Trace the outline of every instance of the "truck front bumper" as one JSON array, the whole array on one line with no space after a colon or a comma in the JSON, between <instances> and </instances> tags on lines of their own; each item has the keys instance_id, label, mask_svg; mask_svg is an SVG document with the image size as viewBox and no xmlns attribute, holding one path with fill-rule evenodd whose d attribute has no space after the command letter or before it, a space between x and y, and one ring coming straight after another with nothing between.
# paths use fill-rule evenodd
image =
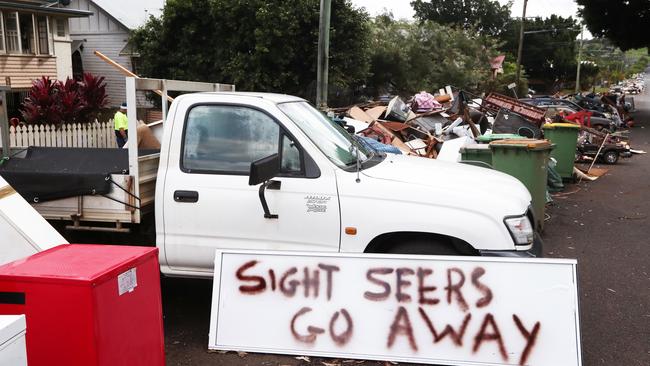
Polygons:
<instances>
[{"instance_id":1,"label":"truck front bumper","mask_svg":"<svg viewBox=\"0 0 650 366\"><path fill-rule=\"evenodd\" d=\"M479 250L480 256L495 257L525 258L539 258L543 257L543 242L541 238L538 233L535 233L532 247L530 249L521 251L515 250Z\"/></svg>"}]
</instances>

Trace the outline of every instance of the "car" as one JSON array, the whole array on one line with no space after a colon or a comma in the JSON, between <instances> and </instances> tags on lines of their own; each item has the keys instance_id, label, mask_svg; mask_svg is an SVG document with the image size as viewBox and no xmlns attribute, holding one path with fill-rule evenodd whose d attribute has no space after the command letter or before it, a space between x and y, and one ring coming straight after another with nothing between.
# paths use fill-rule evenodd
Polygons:
<instances>
[{"instance_id":1,"label":"car","mask_svg":"<svg viewBox=\"0 0 650 366\"><path fill-rule=\"evenodd\" d=\"M579 161L586 157L594 158L606 164L616 164L620 158L628 158L632 156L629 144L623 142L603 144L602 150L600 144L586 142L577 145L576 154L576 160Z\"/></svg>"},{"instance_id":2,"label":"car","mask_svg":"<svg viewBox=\"0 0 650 366\"><path fill-rule=\"evenodd\" d=\"M617 127L615 122L611 120L606 118L596 117L592 115L589 119L589 121L585 126L593 128L597 130L606 130L611 132L615 131ZM556 115L560 113L567 115L574 114L580 111L563 105L541 105L537 107L547 110L547 117L551 117Z\"/></svg>"},{"instance_id":3,"label":"car","mask_svg":"<svg viewBox=\"0 0 650 366\"><path fill-rule=\"evenodd\" d=\"M524 99L520 99L524 102L538 106L565 106L573 109L577 111L586 110L592 113L592 116L604 118L609 118L612 116L607 113L594 109L586 108L568 99L558 98L546 96L544 97L530 98Z\"/></svg>"}]
</instances>

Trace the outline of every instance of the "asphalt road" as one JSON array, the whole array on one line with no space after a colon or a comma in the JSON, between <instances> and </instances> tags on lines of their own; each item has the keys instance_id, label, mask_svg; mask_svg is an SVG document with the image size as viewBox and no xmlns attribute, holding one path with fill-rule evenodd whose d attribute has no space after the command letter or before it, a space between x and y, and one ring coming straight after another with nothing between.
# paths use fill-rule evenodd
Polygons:
<instances>
[{"instance_id":1,"label":"asphalt road","mask_svg":"<svg viewBox=\"0 0 650 366\"><path fill-rule=\"evenodd\" d=\"M610 169L609 173L594 182L569 185L563 195L557 196L548 211L550 215L544 234L546 257L578 258L583 365L637 366L650 366L650 232L648 228L650 209L650 154L622 160L615 166L603 166ZM332 360L312 359L308 362L285 356L226 353L208 353L207 344L211 289L211 282L206 280L163 279L163 302L167 364L172 366L181 365L321 365ZM650 152L650 94L635 97L638 111L635 115L637 125L632 131L632 146ZM379 365L375 362L364 362L363 365ZM358 363L340 363L344 365Z\"/></svg>"},{"instance_id":2,"label":"asphalt road","mask_svg":"<svg viewBox=\"0 0 650 366\"><path fill-rule=\"evenodd\" d=\"M577 193L555 198L544 235L546 257L578 258L578 268L584 365L607 365L650 366L650 228L650 154L634 156L630 159L624 159L614 166L600 166L610 169L609 173L594 182L570 186L566 191L581 189ZM646 94L635 97L637 111L634 115L636 124L631 133L631 144L633 148L650 152L650 94L646 90Z\"/></svg>"}]
</instances>

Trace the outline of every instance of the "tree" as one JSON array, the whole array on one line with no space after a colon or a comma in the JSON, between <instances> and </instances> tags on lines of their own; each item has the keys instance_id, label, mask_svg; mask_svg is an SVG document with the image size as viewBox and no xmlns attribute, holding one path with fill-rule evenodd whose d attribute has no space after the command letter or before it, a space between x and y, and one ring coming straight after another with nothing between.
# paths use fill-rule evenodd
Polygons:
<instances>
[{"instance_id":1,"label":"tree","mask_svg":"<svg viewBox=\"0 0 650 366\"><path fill-rule=\"evenodd\" d=\"M477 91L486 83L490 76L489 58L497 55L496 42L488 37L476 37L473 32L445 26L429 21L424 21L419 24L393 19L390 14L376 17L372 24L371 73L368 83L369 91L376 96L385 93L395 93L407 96L422 90L432 91L447 85L451 85L473 91Z\"/></svg>"},{"instance_id":2,"label":"tree","mask_svg":"<svg viewBox=\"0 0 650 366\"><path fill-rule=\"evenodd\" d=\"M525 31L534 33L525 34L522 56L522 64L525 71L529 76L529 81L533 89L541 87L548 90L560 88L563 84L575 81L577 65L577 52L576 37L580 32L576 20L571 17L565 18L553 15L548 18L535 18L526 21ZM513 22L504 37L505 43L504 50L512 55L516 55L518 47L520 22Z\"/></svg>"},{"instance_id":3,"label":"tree","mask_svg":"<svg viewBox=\"0 0 650 366\"><path fill-rule=\"evenodd\" d=\"M428 20L445 25L454 25L466 30L472 29L482 35L500 36L505 30L510 21L510 9L512 5L512 1L502 5L497 0L432 0L428 1L418 0L410 2L415 11L415 17L421 21Z\"/></svg>"},{"instance_id":4,"label":"tree","mask_svg":"<svg viewBox=\"0 0 650 366\"><path fill-rule=\"evenodd\" d=\"M235 0L168 0L160 18L151 17L145 25L133 33L132 39L141 56L142 74L150 77L167 78L236 84L238 90L247 90L279 92L314 98L315 90L319 13L319 0L300 0L288 2L280 0L252 0L243 2ZM354 8L348 0L333 0L332 7L330 50L330 83L335 88L353 89L363 84L367 75L369 63L368 50L368 15L362 10Z\"/></svg>"},{"instance_id":5,"label":"tree","mask_svg":"<svg viewBox=\"0 0 650 366\"><path fill-rule=\"evenodd\" d=\"M643 56L638 59L635 63L631 65L629 69L627 70L629 75L633 74L637 74L643 72L647 69L650 64L650 60L647 56Z\"/></svg>"},{"instance_id":6,"label":"tree","mask_svg":"<svg viewBox=\"0 0 650 366\"><path fill-rule=\"evenodd\" d=\"M617 1L595 0L577 0L578 4L583 6L579 13L586 23L589 30L594 36L607 38L624 51L629 49L640 48L650 46L650 38L647 31L650 27L650 1L646 0L633 0Z\"/></svg>"}]
</instances>

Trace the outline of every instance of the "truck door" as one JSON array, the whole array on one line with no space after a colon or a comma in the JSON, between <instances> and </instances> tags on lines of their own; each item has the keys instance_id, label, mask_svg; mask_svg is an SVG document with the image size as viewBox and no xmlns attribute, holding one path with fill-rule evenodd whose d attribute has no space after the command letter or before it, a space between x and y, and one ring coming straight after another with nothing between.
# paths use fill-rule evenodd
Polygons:
<instances>
[{"instance_id":1,"label":"truck door","mask_svg":"<svg viewBox=\"0 0 650 366\"><path fill-rule=\"evenodd\" d=\"M164 187L163 210L165 252L168 265L177 270L212 271L215 248L278 250L338 251L340 236L339 205L334 170L320 170L296 140L270 113L249 106L235 105L204 104L189 107L181 138L172 138L169 149L180 154L170 154ZM259 186L248 186L250 163L276 153L281 153L282 173L274 180L278 182L266 190L265 196L271 213L279 216L274 219L265 218L259 195Z\"/></svg>"}]
</instances>

